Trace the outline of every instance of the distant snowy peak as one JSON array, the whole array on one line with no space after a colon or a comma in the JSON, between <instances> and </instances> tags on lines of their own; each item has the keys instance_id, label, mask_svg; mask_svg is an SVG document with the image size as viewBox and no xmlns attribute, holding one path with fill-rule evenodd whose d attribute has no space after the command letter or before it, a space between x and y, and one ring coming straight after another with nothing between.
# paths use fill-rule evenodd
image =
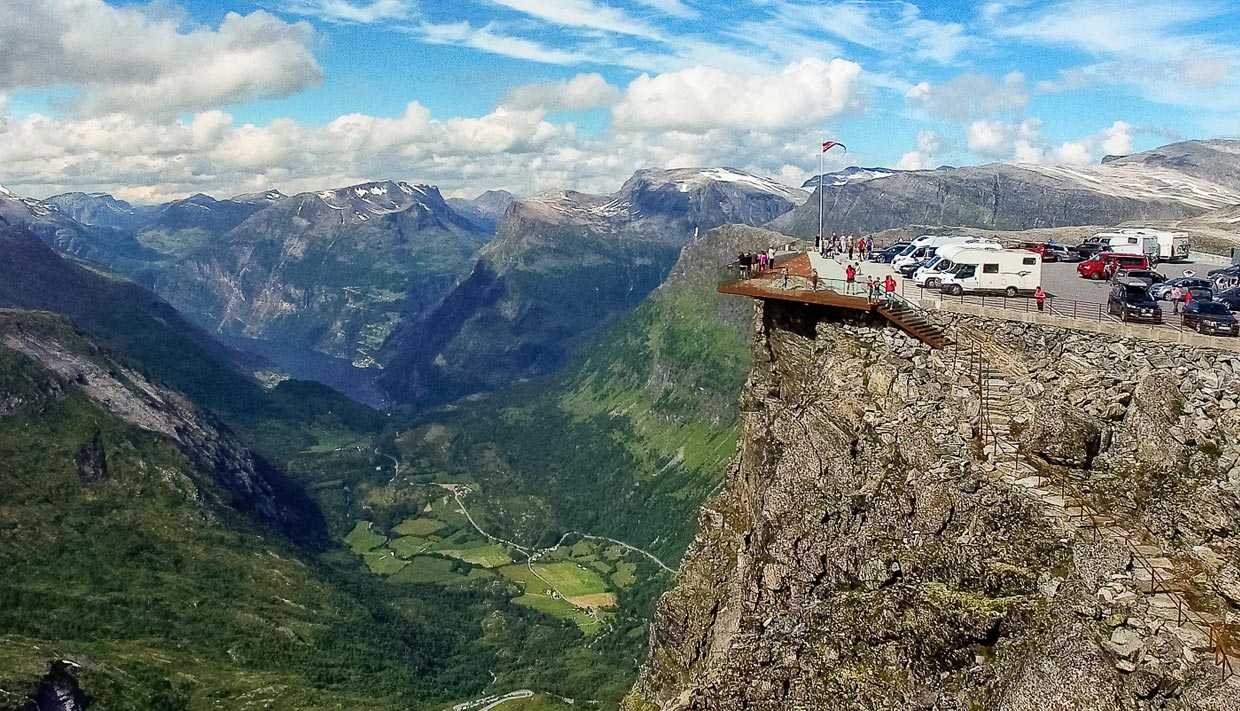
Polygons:
<instances>
[{"instance_id":1,"label":"distant snowy peak","mask_svg":"<svg viewBox=\"0 0 1240 711\"><path fill-rule=\"evenodd\" d=\"M599 226L625 221L635 216L632 203L621 197L583 193L569 190L544 193L533 197L519 199L513 205L513 211L520 217L541 219L549 222Z\"/></svg>"},{"instance_id":2,"label":"distant snowy peak","mask_svg":"<svg viewBox=\"0 0 1240 711\"><path fill-rule=\"evenodd\" d=\"M16 194L15 194L4 186L0 184L0 197L11 198L17 198Z\"/></svg>"},{"instance_id":3,"label":"distant snowy peak","mask_svg":"<svg viewBox=\"0 0 1240 711\"><path fill-rule=\"evenodd\" d=\"M803 202L809 196L806 192L768 178L730 167L718 167L716 168L693 168L662 170L655 169L640 171L633 176L632 181L643 181L652 186L663 185L674 185L682 192L690 192L704 188L713 183L726 183L751 191L766 193L780 197L796 204Z\"/></svg>"},{"instance_id":4,"label":"distant snowy peak","mask_svg":"<svg viewBox=\"0 0 1240 711\"><path fill-rule=\"evenodd\" d=\"M808 190L816 189L820 180L831 186L840 186L850 183L855 183L888 177L906 171L880 167L868 167L851 166L840 171L825 174L821 176L814 176L805 182L802 187Z\"/></svg>"},{"instance_id":5,"label":"distant snowy peak","mask_svg":"<svg viewBox=\"0 0 1240 711\"><path fill-rule=\"evenodd\" d=\"M365 223L390 215L397 215L429 223L433 222L446 229L458 229L470 232L485 231L454 210L445 200L437 186L393 181L375 181L335 189L299 194L291 203L282 203L301 214L308 210L319 213L318 219L342 223ZM325 217L324 212L330 213L333 217Z\"/></svg>"},{"instance_id":6,"label":"distant snowy peak","mask_svg":"<svg viewBox=\"0 0 1240 711\"><path fill-rule=\"evenodd\" d=\"M272 189L266 191L242 194L229 199L233 202L255 204L267 204L277 202L288 197L277 189Z\"/></svg>"}]
</instances>

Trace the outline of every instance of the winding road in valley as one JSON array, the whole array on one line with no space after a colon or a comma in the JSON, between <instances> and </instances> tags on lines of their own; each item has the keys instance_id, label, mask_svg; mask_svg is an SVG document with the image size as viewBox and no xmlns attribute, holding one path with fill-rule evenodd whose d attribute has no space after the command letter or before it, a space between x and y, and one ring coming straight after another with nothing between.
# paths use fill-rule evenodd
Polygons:
<instances>
[{"instance_id":1,"label":"winding road in valley","mask_svg":"<svg viewBox=\"0 0 1240 711\"><path fill-rule=\"evenodd\" d=\"M667 572L674 575L676 571L671 568L650 552L622 541L610 537L600 536L578 531L572 531L565 533L557 543L549 548L538 550L532 550L510 541L495 536L482 529L471 516L464 503L461 491L471 491L468 486L438 483L437 485L453 493L455 499L461 512L478 532L491 541L512 547L529 556L535 556L540 553L557 550L566 538L575 535L586 539L604 541L623 547L633 552L643 555Z\"/></svg>"}]
</instances>

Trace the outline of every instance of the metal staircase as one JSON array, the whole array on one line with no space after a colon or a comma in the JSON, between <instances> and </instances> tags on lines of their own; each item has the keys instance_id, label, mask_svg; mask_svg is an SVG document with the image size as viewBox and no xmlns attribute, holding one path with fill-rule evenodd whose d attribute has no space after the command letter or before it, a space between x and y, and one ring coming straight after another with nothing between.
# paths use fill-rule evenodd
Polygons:
<instances>
[{"instance_id":1,"label":"metal staircase","mask_svg":"<svg viewBox=\"0 0 1240 711\"><path fill-rule=\"evenodd\" d=\"M951 345L952 341L946 329L932 322L924 311L902 297L891 293L891 301L876 304L873 310L880 314L895 326L935 349L943 349Z\"/></svg>"},{"instance_id":2,"label":"metal staircase","mask_svg":"<svg viewBox=\"0 0 1240 711\"><path fill-rule=\"evenodd\" d=\"M956 360L977 382L979 404L978 429L989 478L1012 487L1042 504L1044 513L1064 534L1073 535L1082 530L1096 536L1104 536L1121 545L1131 555L1127 574L1133 586L1147 596L1149 614L1161 619L1184 646L1196 652L1211 654L1224 680L1234 684L1240 683L1240 634L1219 615L1194 609L1185 594L1186 586L1180 581L1173 558L1168 555L1152 532L1129 530L1111 517L1092 508L1067 475L1054 482L1027 460L1012 437L1011 424L1014 409L1009 395L1007 375L994 365L993 360L1003 361L1004 355L970 335L958 333L954 343Z\"/></svg>"}]
</instances>

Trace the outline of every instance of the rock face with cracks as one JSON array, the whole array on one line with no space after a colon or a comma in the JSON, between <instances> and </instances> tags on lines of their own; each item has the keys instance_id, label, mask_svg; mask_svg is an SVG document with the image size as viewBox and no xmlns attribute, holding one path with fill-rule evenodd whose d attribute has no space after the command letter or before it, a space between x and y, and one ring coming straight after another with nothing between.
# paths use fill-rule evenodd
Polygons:
<instances>
[{"instance_id":1,"label":"rock face with cracks","mask_svg":"<svg viewBox=\"0 0 1240 711\"><path fill-rule=\"evenodd\" d=\"M942 709L1011 711L1240 708L1240 676L1225 678L1215 658L1215 634L1235 670L1240 561L1240 361L1231 354L975 317L935 314L959 345L937 352L889 327L817 307L769 303L756 309L753 370L741 396L742 432L725 491L701 509L700 531L653 623L650 654L625 709Z\"/></svg>"}]
</instances>

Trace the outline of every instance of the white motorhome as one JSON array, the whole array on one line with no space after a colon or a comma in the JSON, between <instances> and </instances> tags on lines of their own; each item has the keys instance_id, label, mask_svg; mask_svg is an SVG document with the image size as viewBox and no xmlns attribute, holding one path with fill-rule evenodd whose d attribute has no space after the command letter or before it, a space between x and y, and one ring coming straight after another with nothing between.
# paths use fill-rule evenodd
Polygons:
<instances>
[{"instance_id":1,"label":"white motorhome","mask_svg":"<svg viewBox=\"0 0 1240 711\"><path fill-rule=\"evenodd\" d=\"M1160 250L1159 242L1156 237L1134 232L1106 232L1093 235L1091 239L1107 246L1109 251L1119 254L1127 254L1139 256L1144 255L1153 263L1158 262Z\"/></svg>"},{"instance_id":2,"label":"white motorhome","mask_svg":"<svg viewBox=\"0 0 1240 711\"><path fill-rule=\"evenodd\" d=\"M922 260L928 259L934 256L938 248L951 245L982 242L978 237L921 235L917 238L903 251L892 260L892 268L896 270Z\"/></svg>"},{"instance_id":3,"label":"white motorhome","mask_svg":"<svg viewBox=\"0 0 1240 711\"><path fill-rule=\"evenodd\" d=\"M917 286L925 288L938 288L943 275L948 273L954 268L957 258L962 255L968 256L973 251L991 251L1003 249L1000 244L993 242L973 242L964 244L948 245L938 248L935 257L929 262L914 273L913 280Z\"/></svg>"},{"instance_id":4,"label":"white motorhome","mask_svg":"<svg viewBox=\"0 0 1240 711\"><path fill-rule=\"evenodd\" d=\"M980 250L959 254L955 257L956 265L952 272L942 276L941 289L945 294L957 295L968 293L1001 293L1011 296L1032 292L1041 284L1042 259L1040 255L1023 249L1004 249L1000 250Z\"/></svg>"},{"instance_id":5,"label":"white motorhome","mask_svg":"<svg viewBox=\"0 0 1240 711\"><path fill-rule=\"evenodd\" d=\"M1125 228L1118 231L1122 234L1130 234L1156 238L1158 245L1158 256L1160 260L1165 261L1188 259L1191 247L1191 242L1188 232L1173 232L1148 228Z\"/></svg>"}]
</instances>

